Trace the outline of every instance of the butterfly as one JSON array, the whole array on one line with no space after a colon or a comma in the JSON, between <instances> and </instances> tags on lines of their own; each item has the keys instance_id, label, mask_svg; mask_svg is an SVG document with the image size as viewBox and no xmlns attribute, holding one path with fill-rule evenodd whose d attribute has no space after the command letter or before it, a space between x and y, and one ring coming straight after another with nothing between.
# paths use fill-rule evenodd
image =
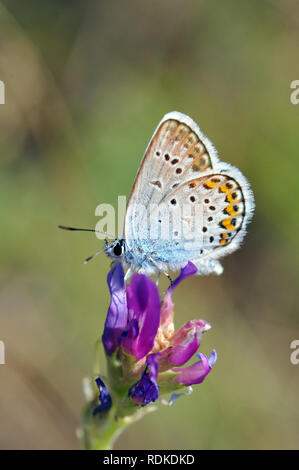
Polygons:
<instances>
[{"instance_id":1,"label":"butterfly","mask_svg":"<svg viewBox=\"0 0 299 470\"><path fill-rule=\"evenodd\" d=\"M197 267L197 274L222 274L223 268L219 259L239 248L246 233L246 228L253 215L254 209L254 197L247 180L239 170L231 165L220 161L215 147L190 117L179 112L174 111L165 115L158 125L148 145L136 176L128 202L124 224L123 238L116 239L111 243L106 242L103 251L114 260L121 260L127 269L126 280L136 271L150 275L164 273L170 278L169 271L175 271L183 267L190 261Z\"/></svg>"}]
</instances>

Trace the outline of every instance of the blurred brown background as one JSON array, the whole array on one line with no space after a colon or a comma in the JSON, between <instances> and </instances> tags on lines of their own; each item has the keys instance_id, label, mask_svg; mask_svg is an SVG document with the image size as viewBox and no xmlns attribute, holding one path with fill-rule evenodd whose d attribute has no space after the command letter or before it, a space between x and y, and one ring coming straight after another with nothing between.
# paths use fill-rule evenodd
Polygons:
<instances>
[{"instance_id":1,"label":"blurred brown background","mask_svg":"<svg viewBox=\"0 0 299 470\"><path fill-rule=\"evenodd\" d=\"M205 335L201 349L205 354L215 348L220 358L204 385L196 387L192 396L180 398L173 408L163 407L127 430L116 443L119 449L298 448L299 418L299 367L290 363L290 341L299 338L298 307L298 143L299 106L290 103L290 83L298 77L299 4L294 0L215 0L113 1L61 0L0 1L0 79L5 83L6 103L0 106L0 205L1 211L0 338L6 345L6 365L0 365L0 449L81 448L76 436L84 400L81 388L82 378L92 374L94 344L101 333L109 301L106 283L109 261L102 255L85 267L81 261L99 248L100 243L93 234L65 233L57 229L58 224L93 227L97 221L93 211L100 202L116 204L118 195L128 195L143 152L157 123L166 112L176 109L193 117L218 149L221 158L239 167L249 179L255 194L257 209L243 248L224 260L225 273L220 277L193 278L185 282L175 294L177 327L190 318L203 317L213 325L212 330Z\"/></svg>"}]
</instances>

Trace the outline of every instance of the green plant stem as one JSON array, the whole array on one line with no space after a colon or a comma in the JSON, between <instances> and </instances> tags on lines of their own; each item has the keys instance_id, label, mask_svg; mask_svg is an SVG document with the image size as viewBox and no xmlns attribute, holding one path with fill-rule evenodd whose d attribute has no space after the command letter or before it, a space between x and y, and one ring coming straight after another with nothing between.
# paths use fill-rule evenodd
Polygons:
<instances>
[{"instance_id":1,"label":"green plant stem","mask_svg":"<svg viewBox=\"0 0 299 470\"><path fill-rule=\"evenodd\" d=\"M127 422L122 418L115 420L114 415L115 417L114 411L116 410L111 409L109 415L108 421L109 422L105 423L105 428L103 432L97 432L100 430L95 430L96 432L89 432L85 437L85 448L89 450L111 450L116 440L119 436L130 423Z\"/></svg>"},{"instance_id":2,"label":"green plant stem","mask_svg":"<svg viewBox=\"0 0 299 470\"><path fill-rule=\"evenodd\" d=\"M146 408L140 408L136 410L134 414L128 415L115 419L117 407L113 406L106 417L106 421L97 420L83 419L83 425L82 429L85 449L90 450L112 450L114 444L116 440L120 435L130 424L134 423L146 415L156 410L156 406L149 406ZM90 409L87 407L85 418L90 417ZM93 404L91 409L95 408Z\"/></svg>"},{"instance_id":3,"label":"green plant stem","mask_svg":"<svg viewBox=\"0 0 299 470\"><path fill-rule=\"evenodd\" d=\"M114 425L112 425L102 434L91 440L91 446L88 450L111 450L116 440L122 432L127 426L127 424L119 423L114 423Z\"/></svg>"}]
</instances>

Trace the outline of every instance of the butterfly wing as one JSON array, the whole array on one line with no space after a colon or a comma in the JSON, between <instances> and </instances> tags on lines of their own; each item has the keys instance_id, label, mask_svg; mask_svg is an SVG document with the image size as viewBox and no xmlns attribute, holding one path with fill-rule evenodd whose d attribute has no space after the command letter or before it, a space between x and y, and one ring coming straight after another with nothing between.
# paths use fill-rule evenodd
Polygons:
<instances>
[{"instance_id":1,"label":"butterfly wing","mask_svg":"<svg viewBox=\"0 0 299 470\"><path fill-rule=\"evenodd\" d=\"M157 252L163 252L162 263L168 258L173 269L191 260L197 267L199 274L221 273L223 269L217 259L236 250L240 245L246 233L246 227L252 216L254 207L253 197L247 181L238 169L224 163L218 163L217 168L219 172L207 174L201 177L190 180L180 185L163 200L156 215L169 212L168 224L170 228L169 235L170 244L165 240L158 240L155 245Z\"/></svg>"},{"instance_id":2,"label":"butterfly wing","mask_svg":"<svg viewBox=\"0 0 299 470\"><path fill-rule=\"evenodd\" d=\"M151 259L162 269L176 269L190 261L197 265L199 273L222 272L222 268L217 259L222 256L237 249L245 234L246 226L253 212L253 197L247 181L239 170L218 160L217 151L195 123L189 117L177 112L173 112L166 115L159 124L147 148L136 177L128 204L125 222L125 237L129 249L150 255Z\"/></svg>"},{"instance_id":3,"label":"butterfly wing","mask_svg":"<svg viewBox=\"0 0 299 470\"><path fill-rule=\"evenodd\" d=\"M178 112L171 112L164 116L157 128L148 146L136 176L128 203L124 231L124 236L129 246L137 239L146 239L149 235L149 229L144 222L149 204L158 204L180 184L191 179L200 174L212 169L214 164L218 161L217 151L192 119Z\"/></svg>"}]
</instances>

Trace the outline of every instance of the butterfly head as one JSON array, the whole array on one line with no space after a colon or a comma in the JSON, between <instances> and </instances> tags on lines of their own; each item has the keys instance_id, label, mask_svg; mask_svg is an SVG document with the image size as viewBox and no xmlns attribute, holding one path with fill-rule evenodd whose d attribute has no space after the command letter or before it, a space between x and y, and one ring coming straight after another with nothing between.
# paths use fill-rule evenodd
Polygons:
<instances>
[{"instance_id":1,"label":"butterfly head","mask_svg":"<svg viewBox=\"0 0 299 470\"><path fill-rule=\"evenodd\" d=\"M114 259L121 259L124 253L125 249L125 240L123 239L115 239L112 243L108 244L106 240L106 242L105 251L106 255Z\"/></svg>"}]
</instances>

